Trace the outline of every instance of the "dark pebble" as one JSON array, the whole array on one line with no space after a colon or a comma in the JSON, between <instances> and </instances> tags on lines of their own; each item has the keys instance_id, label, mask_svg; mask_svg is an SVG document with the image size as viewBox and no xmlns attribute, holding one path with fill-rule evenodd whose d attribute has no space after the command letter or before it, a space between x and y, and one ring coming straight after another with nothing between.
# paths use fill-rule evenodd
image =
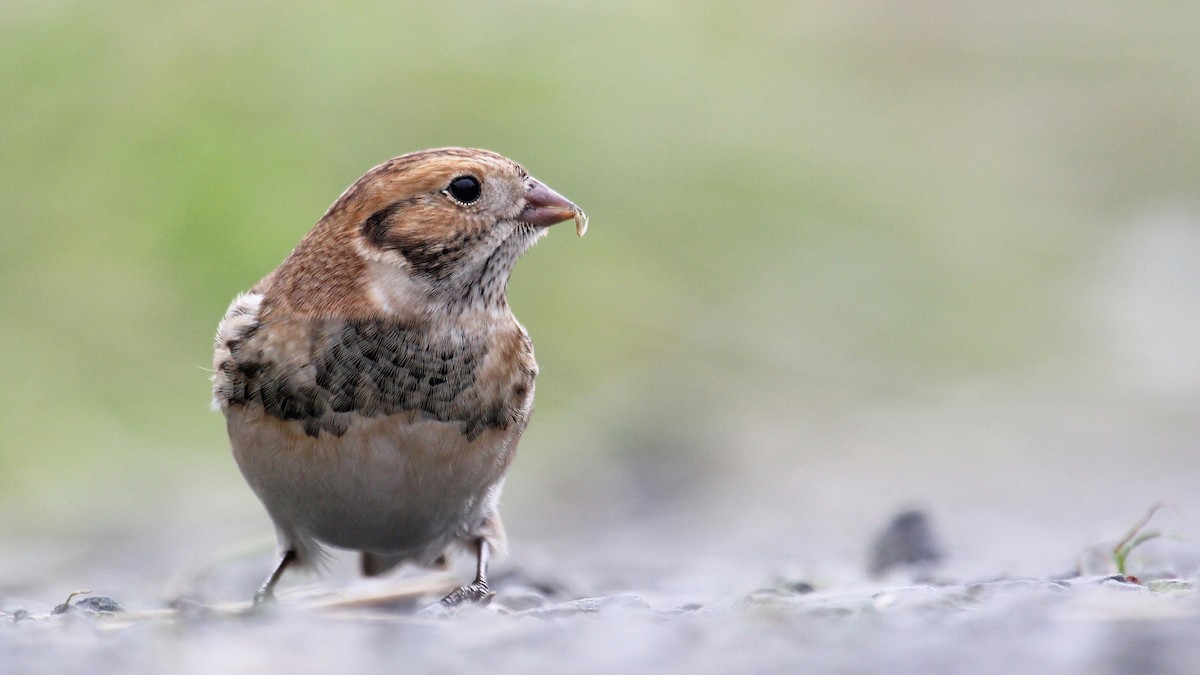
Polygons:
<instances>
[{"instance_id":1,"label":"dark pebble","mask_svg":"<svg viewBox=\"0 0 1200 675\"><path fill-rule=\"evenodd\" d=\"M81 599L75 602L73 606L90 612L104 614L112 614L124 612L124 608L115 600L106 596L94 596Z\"/></svg>"},{"instance_id":2,"label":"dark pebble","mask_svg":"<svg viewBox=\"0 0 1200 675\"><path fill-rule=\"evenodd\" d=\"M80 610L94 614L113 614L126 611L116 600L106 596L93 596L80 599L71 604L65 603L56 606L52 611L51 615L60 615L72 610Z\"/></svg>"},{"instance_id":3,"label":"dark pebble","mask_svg":"<svg viewBox=\"0 0 1200 675\"><path fill-rule=\"evenodd\" d=\"M879 577L899 568L908 568L917 573L926 574L941 561L942 554L926 515L920 511L913 510L903 512L895 516L889 524L873 541L870 550L869 570L872 576Z\"/></svg>"}]
</instances>

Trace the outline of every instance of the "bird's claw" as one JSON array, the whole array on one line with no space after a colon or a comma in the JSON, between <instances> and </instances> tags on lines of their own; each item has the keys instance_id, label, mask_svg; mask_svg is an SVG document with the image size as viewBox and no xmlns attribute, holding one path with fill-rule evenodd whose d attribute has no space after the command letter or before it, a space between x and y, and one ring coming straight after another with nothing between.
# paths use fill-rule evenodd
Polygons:
<instances>
[{"instance_id":1,"label":"bird's claw","mask_svg":"<svg viewBox=\"0 0 1200 675\"><path fill-rule=\"evenodd\" d=\"M465 602L476 604L483 606L489 604L496 594L488 588L486 583L477 581L469 585L460 587L441 600L441 605L448 608L458 606Z\"/></svg>"}]
</instances>

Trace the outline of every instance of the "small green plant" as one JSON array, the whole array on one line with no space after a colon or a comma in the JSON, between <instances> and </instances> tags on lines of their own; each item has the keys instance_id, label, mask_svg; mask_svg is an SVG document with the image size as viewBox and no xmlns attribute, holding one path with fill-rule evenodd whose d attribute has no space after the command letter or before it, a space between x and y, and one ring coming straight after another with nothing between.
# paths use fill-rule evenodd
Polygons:
<instances>
[{"instance_id":1,"label":"small green plant","mask_svg":"<svg viewBox=\"0 0 1200 675\"><path fill-rule=\"evenodd\" d=\"M73 599L78 596L90 594L93 591L87 590L80 590L70 593L64 603L56 606L50 613L53 615L63 614L70 610L71 606L70 604Z\"/></svg>"},{"instance_id":2,"label":"small green plant","mask_svg":"<svg viewBox=\"0 0 1200 675\"><path fill-rule=\"evenodd\" d=\"M1153 504L1144 515L1115 546L1112 552L1112 558L1118 573L1129 578L1127 565L1128 557L1133 550L1145 542L1168 535L1158 530L1143 531L1157 511L1173 504L1165 501L1158 501Z\"/></svg>"}]
</instances>

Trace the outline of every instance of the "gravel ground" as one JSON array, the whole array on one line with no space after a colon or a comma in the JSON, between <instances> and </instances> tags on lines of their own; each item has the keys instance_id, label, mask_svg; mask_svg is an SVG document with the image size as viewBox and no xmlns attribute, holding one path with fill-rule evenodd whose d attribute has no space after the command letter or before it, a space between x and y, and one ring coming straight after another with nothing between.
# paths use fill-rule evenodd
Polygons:
<instances>
[{"instance_id":1,"label":"gravel ground","mask_svg":"<svg viewBox=\"0 0 1200 675\"><path fill-rule=\"evenodd\" d=\"M1004 577L965 583L954 578L952 546L936 533L934 518L909 510L886 522L863 548L858 571L817 565L753 564L755 546L739 546L746 555L683 554L676 560L655 557L647 545L627 547L623 564L596 550L560 556L553 563L524 556L500 565L495 576L496 598L490 606L444 611L435 602L467 569L440 576L410 574L387 580L355 580L350 557L340 555L323 577L291 580L277 605L253 612L244 601L270 555L264 547L192 567L167 589L138 587L120 574L122 553L94 548L93 566L78 577L104 580L109 587L71 598L50 599L58 571L0 599L0 647L7 672L317 672L376 669L428 672L487 671L501 673L566 668L573 672L989 672L1187 673L1200 661L1197 551L1188 543L1162 537L1138 547L1129 559L1142 576L1109 575L1111 542L1078 556L1080 568L1042 577ZM606 540L601 548L617 551L616 540ZM127 597L104 595L115 587Z\"/></svg>"},{"instance_id":2,"label":"gravel ground","mask_svg":"<svg viewBox=\"0 0 1200 675\"><path fill-rule=\"evenodd\" d=\"M1200 599L1189 581L1175 580L1144 586L1117 576L1065 580L1009 579L973 584L902 586L851 591L813 591L803 584L767 587L727 603L664 605L632 592L558 602L538 598L528 589L502 590L491 607L466 609L450 616L375 607L305 608L288 603L257 615L191 604L160 611L117 611L109 601L76 601L68 612L49 615L5 614L0 629L9 672L323 672L382 667L417 672L459 672L484 668L503 673L565 667L574 672L782 672L1038 672L1157 673L1192 672L1200 651L1194 636L1200 627Z\"/></svg>"}]
</instances>

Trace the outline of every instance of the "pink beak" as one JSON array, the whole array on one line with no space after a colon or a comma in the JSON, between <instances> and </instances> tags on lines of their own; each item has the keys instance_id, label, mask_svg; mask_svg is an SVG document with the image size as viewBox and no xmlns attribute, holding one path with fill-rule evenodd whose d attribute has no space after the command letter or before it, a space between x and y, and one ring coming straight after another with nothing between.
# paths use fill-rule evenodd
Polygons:
<instances>
[{"instance_id":1,"label":"pink beak","mask_svg":"<svg viewBox=\"0 0 1200 675\"><path fill-rule=\"evenodd\" d=\"M531 180L526 195L526 205L519 215L517 220L540 227L548 227L557 223L575 218L579 210L574 204L537 180Z\"/></svg>"}]
</instances>

